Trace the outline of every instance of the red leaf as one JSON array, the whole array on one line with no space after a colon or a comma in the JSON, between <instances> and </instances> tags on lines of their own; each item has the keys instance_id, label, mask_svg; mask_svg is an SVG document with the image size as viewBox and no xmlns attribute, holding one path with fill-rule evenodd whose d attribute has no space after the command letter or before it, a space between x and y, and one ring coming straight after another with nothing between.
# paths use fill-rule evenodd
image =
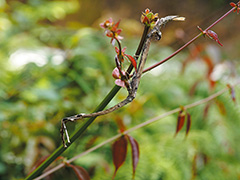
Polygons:
<instances>
[{"instance_id":1,"label":"red leaf","mask_svg":"<svg viewBox=\"0 0 240 180\"><path fill-rule=\"evenodd\" d=\"M121 136L119 139L114 142L112 148L113 162L115 167L115 171L113 177L113 179L116 175L117 171L119 168L124 162L126 158L127 150L127 141L126 136Z\"/></svg>"},{"instance_id":2,"label":"red leaf","mask_svg":"<svg viewBox=\"0 0 240 180\"><path fill-rule=\"evenodd\" d=\"M112 31L117 31L118 25L119 27L120 20L112 27Z\"/></svg>"},{"instance_id":3,"label":"red leaf","mask_svg":"<svg viewBox=\"0 0 240 180\"><path fill-rule=\"evenodd\" d=\"M215 41L219 43L217 44L221 44L219 45L224 46L220 43L217 33L213 32L215 31L209 30L206 32L206 35L211 39L215 40Z\"/></svg>"},{"instance_id":4,"label":"red leaf","mask_svg":"<svg viewBox=\"0 0 240 180\"><path fill-rule=\"evenodd\" d=\"M137 62L136 61L131 55L125 54L126 57L130 60L136 71L137 71Z\"/></svg>"},{"instance_id":5,"label":"red leaf","mask_svg":"<svg viewBox=\"0 0 240 180\"><path fill-rule=\"evenodd\" d=\"M186 132L186 136L187 136L191 127L191 116L188 112L187 114L187 121Z\"/></svg>"},{"instance_id":6,"label":"red leaf","mask_svg":"<svg viewBox=\"0 0 240 180\"><path fill-rule=\"evenodd\" d=\"M136 169L139 159L139 147L138 143L133 137L129 136L128 135L128 139L131 145L132 153L132 158L133 174L133 180L134 178Z\"/></svg>"},{"instance_id":7,"label":"red leaf","mask_svg":"<svg viewBox=\"0 0 240 180\"><path fill-rule=\"evenodd\" d=\"M182 110L181 110L178 115L177 126L175 136L177 135L177 134L182 128L184 124L185 120L185 112Z\"/></svg>"},{"instance_id":8,"label":"red leaf","mask_svg":"<svg viewBox=\"0 0 240 180\"><path fill-rule=\"evenodd\" d=\"M119 55L119 50L116 46L115 48L115 52Z\"/></svg>"},{"instance_id":9,"label":"red leaf","mask_svg":"<svg viewBox=\"0 0 240 180\"><path fill-rule=\"evenodd\" d=\"M83 168L79 166L70 164L71 163L66 163L67 166L73 169L75 173L77 176L78 180L90 180L90 176L89 176L87 171Z\"/></svg>"},{"instance_id":10,"label":"red leaf","mask_svg":"<svg viewBox=\"0 0 240 180\"><path fill-rule=\"evenodd\" d=\"M229 4L233 7L236 7L236 4L232 2Z\"/></svg>"}]
</instances>

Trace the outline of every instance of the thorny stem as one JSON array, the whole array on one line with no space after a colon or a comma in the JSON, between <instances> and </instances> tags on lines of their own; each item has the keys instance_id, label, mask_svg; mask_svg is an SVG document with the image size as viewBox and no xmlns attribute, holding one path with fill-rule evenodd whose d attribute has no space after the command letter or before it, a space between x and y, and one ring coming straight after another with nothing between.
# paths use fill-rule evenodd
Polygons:
<instances>
[{"instance_id":1,"label":"thorny stem","mask_svg":"<svg viewBox=\"0 0 240 180\"><path fill-rule=\"evenodd\" d=\"M178 112L182 109L181 108L177 108L162 114L147 121L137 125L132 128L129 129L112 137L97 145L81 153L66 161L67 163L71 163L77 159L96 150L105 145L115 140L120 137L124 134L125 135L130 133L136 130L146 126L162 119L168 116ZM190 109L200 105L208 102L214 99L223 94L231 88L230 86L227 87L213 94L206 98L185 106L183 107L186 109ZM35 180L39 180L53 173L63 167L64 167L64 163L62 163L57 166L51 169L35 179ZM233 87L238 86L240 83L240 82L239 82L232 86Z\"/></svg>"},{"instance_id":2,"label":"thorny stem","mask_svg":"<svg viewBox=\"0 0 240 180\"><path fill-rule=\"evenodd\" d=\"M70 145L66 148L61 145L46 159L46 160L31 173L26 177L26 180L28 180L32 179L36 177L45 169L59 156L67 149ZM115 85L110 92L96 109L95 112L104 109L113 98L118 92L119 91L121 87ZM74 142L87 128L95 119L97 117L91 117L87 122L80 126L73 134L72 139L71 137L71 142ZM174 53L167 58L152 66L143 71L143 73L144 73L156 67L165 62L169 59L174 56L186 47L195 40L203 34L201 33L194 38L186 45L183 46L184 48L180 48L177 52L177 53ZM149 29L145 28L142 37L136 52L135 54L135 58L137 59L141 52L147 33ZM233 8L225 14L211 25L207 28L211 28L232 12L236 8ZM133 67L134 66L130 65L127 71L130 72L132 71Z\"/></svg>"}]
</instances>

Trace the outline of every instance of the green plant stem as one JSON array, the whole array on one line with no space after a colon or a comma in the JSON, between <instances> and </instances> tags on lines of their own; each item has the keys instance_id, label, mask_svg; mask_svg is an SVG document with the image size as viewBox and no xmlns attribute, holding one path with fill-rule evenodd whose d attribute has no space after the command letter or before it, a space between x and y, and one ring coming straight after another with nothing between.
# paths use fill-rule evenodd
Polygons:
<instances>
[{"instance_id":1,"label":"green plant stem","mask_svg":"<svg viewBox=\"0 0 240 180\"><path fill-rule=\"evenodd\" d=\"M164 113L158 116L146 121L131 128L110 138L99 144L85 151L66 161L67 163L71 163L77 159L105 145L106 144L111 142L122 136L124 134L128 134L136 130L151 124L172 114L179 112L181 109L182 108L177 108L170 111ZM223 94L230 89L231 86L229 86L209 96L208 97L193 103L184 106L185 109L190 109L205 103L209 102L214 99ZM39 180L45 177L58 170L64 166L64 163L62 163L57 166L51 169L37 178L36 180ZM231 87L234 87L239 86L240 82L238 82Z\"/></svg>"},{"instance_id":2,"label":"green plant stem","mask_svg":"<svg viewBox=\"0 0 240 180\"><path fill-rule=\"evenodd\" d=\"M137 49L135 54L135 58L138 59L138 57L140 54L145 41L147 35L150 28L149 26L145 26L143 34L139 44L138 49ZM133 65L132 64L128 67L127 72L129 75L133 69Z\"/></svg>"},{"instance_id":3,"label":"green plant stem","mask_svg":"<svg viewBox=\"0 0 240 180\"><path fill-rule=\"evenodd\" d=\"M71 145L69 143L67 148L63 147L63 145L62 145L58 148L37 168L25 179L28 180L32 179L36 177L46 168L59 156ZM122 87L115 85L112 89L100 104L96 109L95 112L103 110L107 105L110 102L120 89ZM90 118L77 129L73 134L70 139L72 143L84 132L87 128L96 118L97 117L94 117Z\"/></svg>"},{"instance_id":4,"label":"green plant stem","mask_svg":"<svg viewBox=\"0 0 240 180\"><path fill-rule=\"evenodd\" d=\"M59 156L72 144L68 144L68 147L66 148L62 145L59 146L48 158L31 173L26 177L26 180L34 179L36 177L45 169ZM95 110L94 112L100 111L104 109L113 98L118 92L118 91L122 88L116 85L112 88L112 89L107 95L104 99ZM70 139L71 143L72 143L87 129L96 118L97 117L92 117L82 124L80 126L73 134ZM144 44L147 34L149 27L145 27L144 30L142 37L137 50L135 54L137 59L140 54ZM127 71L130 74L132 70L131 65L130 65Z\"/></svg>"}]
</instances>

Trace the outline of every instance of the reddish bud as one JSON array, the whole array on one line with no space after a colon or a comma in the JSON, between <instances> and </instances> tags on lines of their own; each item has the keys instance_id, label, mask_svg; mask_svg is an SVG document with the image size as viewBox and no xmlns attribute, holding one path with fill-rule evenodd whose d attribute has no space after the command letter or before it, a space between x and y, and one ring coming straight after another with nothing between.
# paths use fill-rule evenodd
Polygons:
<instances>
[{"instance_id":1,"label":"reddish bud","mask_svg":"<svg viewBox=\"0 0 240 180\"><path fill-rule=\"evenodd\" d=\"M122 79L121 81L121 75L118 68L117 67L113 69L115 70L112 71L112 75L116 80L115 79L115 84L122 87L125 87L125 83ZM122 73L124 76L126 74L123 70Z\"/></svg>"},{"instance_id":2,"label":"reddish bud","mask_svg":"<svg viewBox=\"0 0 240 180\"><path fill-rule=\"evenodd\" d=\"M208 31L204 30L203 30L198 26L197 28L202 32L204 36L206 35L211 39L215 40L219 45L224 46L220 43L217 33L215 33L215 32L211 30L206 30Z\"/></svg>"},{"instance_id":3,"label":"reddish bud","mask_svg":"<svg viewBox=\"0 0 240 180\"><path fill-rule=\"evenodd\" d=\"M102 23L100 23L100 27L105 28L103 29L110 28L113 26L113 22L112 18L109 18L109 19Z\"/></svg>"},{"instance_id":4,"label":"reddish bud","mask_svg":"<svg viewBox=\"0 0 240 180\"><path fill-rule=\"evenodd\" d=\"M239 14L240 8L240 2L236 3L238 4L231 2L230 5L236 9L232 12L237 12L237 14Z\"/></svg>"},{"instance_id":5,"label":"reddish bud","mask_svg":"<svg viewBox=\"0 0 240 180\"><path fill-rule=\"evenodd\" d=\"M177 122L177 124L175 136L178 134L178 133L182 128L184 124L185 120L185 113L182 109L181 111L179 111Z\"/></svg>"},{"instance_id":6,"label":"reddish bud","mask_svg":"<svg viewBox=\"0 0 240 180\"><path fill-rule=\"evenodd\" d=\"M119 36L122 31L121 29L118 29L119 23L120 25L120 19L115 25L114 23L112 19L113 18L110 18L104 22L100 24L100 28L101 27L105 29L106 36L111 38L111 42L114 46L116 40L119 40L124 38L121 36Z\"/></svg>"},{"instance_id":7,"label":"reddish bud","mask_svg":"<svg viewBox=\"0 0 240 180\"><path fill-rule=\"evenodd\" d=\"M120 73L118 68L117 67L113 69L115 70L112 71L112 76L116 79L120 79L121 78Z\"/></svg>"},{"instance_id":8,"label":"reddish bud","mask_svg":"<svg viewBox=\"0 0 240 180\"><path fill-rule=\"evenodd\" d=\"M216 33L213 31L212 30L208 30L206 33L206 34L209 38L214 40L219 44L222 46L223 46L220 42L218 37L217 33Z\"/></svg>"},{"instance_id":9,"label":"reddish bud","mask_svg":"<svg viewBox=\"0 0 240 180\"><path fill-rule=\"evenodd\" d=\"M115 84L121 87L125 88L126 86L125 87L125 82L120 79L116 79L118 80L115 80Z\"/></svg>"},{"instance_id":10,"label":"reddish bud","mask_svg":"<svg viewBox=\"0 0 240 180\"><path fill-rule=\"evenodd\" d=\"M151 28L155 26L154 25L158 19L158 13L153 14L148 8L145 10L146 11L142 13L141 20L142 23L147 26L150 26Z\"/></svg>"}]
</instances>

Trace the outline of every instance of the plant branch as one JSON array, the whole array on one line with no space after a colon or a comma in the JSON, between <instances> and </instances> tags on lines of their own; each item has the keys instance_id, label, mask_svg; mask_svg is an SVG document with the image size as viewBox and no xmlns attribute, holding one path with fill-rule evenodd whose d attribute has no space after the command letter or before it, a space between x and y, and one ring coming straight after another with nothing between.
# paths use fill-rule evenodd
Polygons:
<instances>
[{"instance_id":1,"label":"plant branch","mask_svg":"<svg viewBox=\"0 0 240 180\"><path fill-rule=\"evenodd\" d=\"M45 169L59 156L66 150L69 146L66 148L62 145L60 145L45 161L32 172L26 177L26 180L28 180L32 179L36 177ZM118 92L118 91L122 88L116 85L115 85L107 95L104 99L95 110L94 112L100 111L104 109ZM73 142L86 130L88 126L90 126L92 122L97 118L95 117L91 117L84 123L75 131L70 139L71 139L71 142ZM147 33L149 29L145 27L142 35L141 40L139 44L136 52L135 55L136 60L137 60L140 54L144 44L143 42L144 42L147 36ZM132 69L130 64L130 67L128 68L128 72L131 73Z\"/></svg>"},{"instance_id":2,"label":"plant branch","mask_svg":"<svg viewBox=\"0 0 240 180\"><path fill-rule=\"evenodd\" d=\"M129 129L112 137L101 143L89 149L70 159L65 162L70 163L71 163L77 159L96 150L105 145L117 139L123 135L128 134L136 130L146 126L162 119L168 116L178 112L181 111L181 108L177 108L162 114L147 121L137 125L132 128ZM185 109L190 109L200 105L208 102L214 99L228 91L230 88L231 87L227 87L209 96L208 97L188 105L184 106ZM63 167L64 167L64 163L62 163L46 172L40 176L35 179L35 180L39 180L47 176ZM238 86L240 83L240 82L239 82L232 86L233 87Z\"/></svg>"},{"instance_id":3,"label":"plant branch","mask_svg":"<svg viewBox=\"0 0 240 180\"><path fill-rule=\"evenodd\" d=\"M203 32L200 33L180 48L177 50L172 54L166 58L155 64L145 69L144 69L143 73L147 72L160 65L164 63L176 55L192 43L197 39L203 35ZM212 28L213 27L222 20L228 15L236 9L234 8L231 9L226 13L218 19L208 27L204 30L204 32Z\"/></svg>"}]
</instances>

